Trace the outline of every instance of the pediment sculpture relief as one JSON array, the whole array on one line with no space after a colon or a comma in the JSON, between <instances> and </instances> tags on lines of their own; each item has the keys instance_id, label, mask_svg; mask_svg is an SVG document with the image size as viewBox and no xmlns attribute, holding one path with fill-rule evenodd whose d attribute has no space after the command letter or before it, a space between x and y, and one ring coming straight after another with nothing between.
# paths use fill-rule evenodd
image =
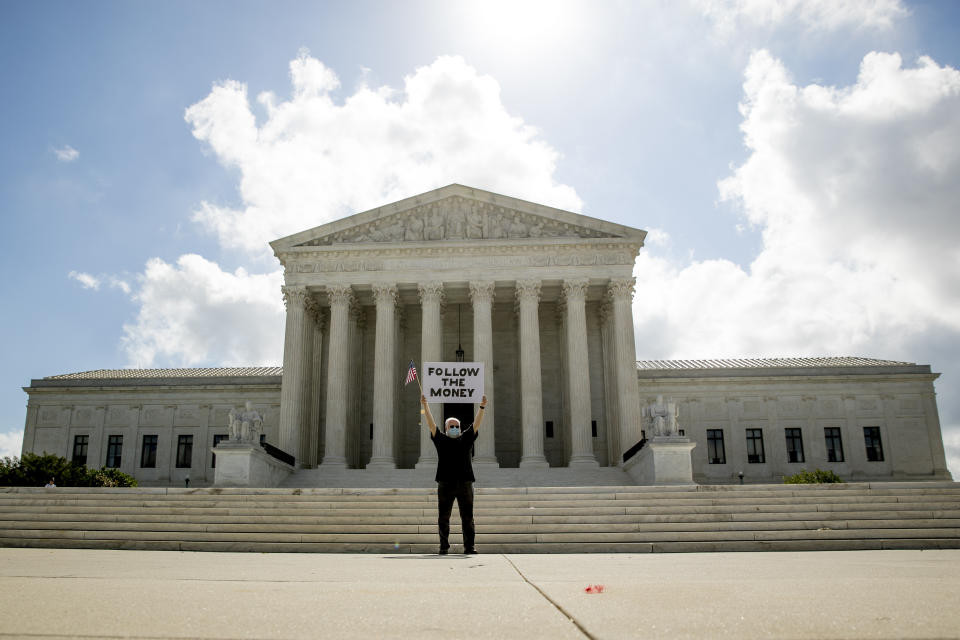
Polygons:
<instances>
[{"instance_id":1,"label":"pediment sculpture relief","mask_svg":"<svg viewBox=\"0 0 960 640\"><path fill-rule=\"evenodd\" d=\"M344 243L387 242L413 242L475 239L550 238L598 238L615 236L577 225L569 224L487 203L456 196L379 219L370 223L311 240L300 246L317 246Z\"/></svg>"}]
</instances>

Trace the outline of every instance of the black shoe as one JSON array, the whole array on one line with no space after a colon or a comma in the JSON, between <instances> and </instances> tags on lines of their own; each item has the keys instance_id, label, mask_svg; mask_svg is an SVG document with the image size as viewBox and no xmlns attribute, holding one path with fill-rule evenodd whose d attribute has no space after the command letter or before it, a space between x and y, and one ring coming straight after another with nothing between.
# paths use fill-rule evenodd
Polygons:
<instances>
[{"instance_id":1,"label":"black shoe","mask_svg":"<svg viewBox=\"0 0 960 640\"><path fill-rule=\"evenodd\" d=\"M447 555L448 553L448 549L446 548L440 548L438 553L440 554L438 555Z\"/></svg>"},{"instance_id":2,"label":"black shoe","mask_svg":"<svg viewBox=\"0 0 960 640\"><path fill-rule=\"evenodd\" d=\"M477 549L475 547L471 547L464 550L464 554L469 555L474 555L479 553Z\"/></svg>"}]
</instances>

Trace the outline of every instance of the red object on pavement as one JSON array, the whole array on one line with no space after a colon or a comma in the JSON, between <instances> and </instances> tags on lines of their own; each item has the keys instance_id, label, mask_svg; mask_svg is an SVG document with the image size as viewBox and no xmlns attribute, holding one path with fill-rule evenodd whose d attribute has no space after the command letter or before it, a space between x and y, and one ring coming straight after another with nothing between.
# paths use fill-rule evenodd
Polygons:
<instances>
[{"instance_id":1,"label":"red object on pavement","mask_svg":"<svg viewBox=\"0 0 960 640\"><path fill-rule=\"evenodd\" d=\"M592 585L588 585L585 589L585 593L604 593L604 585L598 584L594 584Z\"/></svg>"}]
</instances>

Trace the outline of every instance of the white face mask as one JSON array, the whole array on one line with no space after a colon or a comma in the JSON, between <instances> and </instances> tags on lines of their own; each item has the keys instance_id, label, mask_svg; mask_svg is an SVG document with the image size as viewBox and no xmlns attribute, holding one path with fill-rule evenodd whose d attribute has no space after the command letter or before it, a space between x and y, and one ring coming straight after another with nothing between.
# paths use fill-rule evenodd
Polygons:
<instances>
[{"instance_id":1,"label":"white face mask","mask_svg":"<svg viewBox=\"0 0 960 640\"><path fill-rule=\"evenodd\" d=\"M459 426L453 425L448 428L446 435L452 438L457 438L461 436L461 431Z\"/></svg>"}]
</instances>

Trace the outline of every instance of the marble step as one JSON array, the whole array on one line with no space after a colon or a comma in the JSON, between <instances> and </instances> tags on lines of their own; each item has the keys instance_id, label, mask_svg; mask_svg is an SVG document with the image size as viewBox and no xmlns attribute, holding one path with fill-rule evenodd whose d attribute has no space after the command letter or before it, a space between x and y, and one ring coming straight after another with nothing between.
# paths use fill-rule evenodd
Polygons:
<instances>
[{"instance_id":1,"label":"marble step","mask_svg":"<svg viewBox=\"0 0 960 640\"><path fill-rule=\"evenodd\" d=\"M960 528L933 529L919 528L863 529L823 529L811 530L725 531L615 532L540 533L530 532L504 533L485 533L479 544L590 543L687 542L712 541L745 541L885 539L960 539ZM119 540L209 542L340 543L423 544L436 543L436 532L400 533L292 533L274 532L142 531L59 530L49 529L0 529L0 542L6 538L25 539L49 539L99 541L107 542Z\"/></svg>"},{"instance_id":2,"label":"marble step","mask_svg":"<svg viewBox=\"0 0 960 640\"><path fill-rule=\"evenodd\" d=\"M960 485L952 483L888 484L877 487L863 483L842 488L770 485L717 489L713 487L581 487L489 488L477 490L476 512L480 542L488 551L533 552L583 551L677 551L738 545L741 550L763 550L779 544L803 549L862 548L956 548L960 535ZM380 489L310 489L218 490L131 489L117 490L9 488L0 491L0 546L241 550L379 550L409 552L432 552L436 543L436 489ZM451 523L455 540L462 532L455 512Z\"/></svg>"},{"instance_id":3,"label":"marble step","mask_svg":"<svg viewBox=\"0 0 960 640\"><path fill-rule=\"evenodd\" d=\"M486 524L608 524L615 525L627 523L644 524L733 522L757 523L768 522L863 520L931 520L949 518L960 518L960 504L957 509L947 510L822 511L714 513L694 514L687 513L635 515L631 514L601 515L594 513L586 515L530 515L503 515L495 513L477 513ZM155 510L99 513L14 511L0 512L0 526L8 526L11 521L52 522L64 521L116 523L120 522L222 524L366 525L371 524L396 525L435 524L436 512L409 514L381 514L343 515L338 511L331 514L305 515L227 515L160 513ZM458 517L454 509L453 522Z\"/></svg>"},{"instance_id":4,"label":"marble step","mask_svg":"<svg viewBox=\"0 0 960 640\"><path fill-rule=\"evenodd\" d=\"M809 519L812 513L817 519L840 518L855 514L861 518L877 517L868 514L895 514L899 517L939 517L960 510L960 502L934 503L914 503L783 505L737 505L731 506L638 508L604 507L529 508L511 509L475 507L477 518L510 517L545 519L574 518L590 521L621 518L636 520L667 521L680 517L693 518L701 517L728 520L734 518L756 520L785 519ZM36 506L19 508L7 507L0 509L0 521L33 517L87 519L93 517L110 517L114 519L144 515L159 518L227 518L250 519L305 518L315 521L374 519L378 520L411 518L433 520L436 516L436 504L425 508L409 509L355 509L349 508L308 510L302 509L257 509L135 508Z\"/></svg>"},{"instance_id":5,"label":"marble step","mask_svg":"<svg viewBox=\"0 0 960 640\"><path fill-rule=\"evenodd\" d=\"M626 554L657 553L759 552L770 551L837 551L903 549L960 549L960 540L948 538L919 538L891 539L882 538L846 540L714 541L684 542L602 543L536 543L480 544L481 553L528 553L622 553ZM0 540L4 546L22 547L173 551L275 553L358 553L435 555L437 550L437 542L413 544L385 543L291 543L163 541L124 540L112 541L106 545L100 540L54 539L21 539ZM458 553L461 547L454 542L450 553Z\"/></svg>"},{"instance_id":6,"label":"marble step","mask_svg":"<svg viewBox=\"0 0 960 640\"><path fill-rule=\"evenodd\" d=\"M654 523L621 522L617 523L553 523L531 522L510 523L483 521L476 524L478 534L509 533L595 533L800 530L883 529L960 528L960 518L940 518L936 519L913 519L906 522L902 519L830 520L719 521ZM53 530L169 532L173 531L222 533L302 533L387 534L436 533L436 522L394 523L281 523L273 522L251 523L229 523L106 521L60 520L48 521L26 520L12 520L1 523L0 530ZM460 524L455 519L450 524L453 532L460 533Z\"/></svg>"},{"instance_id":7,"label":"marble step","mask_svg":"<svg viewBox=\"0 0 960 640\"><path fill-rule=\"evenodd\" d=\"M241 496L224 497L213 495L184 499L173 496L99 496L87 493L82 496L49 493L45 495L7 495L0 497L0 507L55 506L159 507L177 505L186 508L223 508L241 504L249 507L305 509L335 509L347 504L354 508L421 508L435 503L436 496L402 496L395 498L380 496L332 496L328 497L276 496L268 500L259 495L244 501ZM960 493L891 494L877 495L841 494L811 495L802 493L793 495L733 495L706 497L702 495L657 497L620 494L587 494L583 495L557 494L547 497L475 495L476 504L512 508L616 505L626 507L691 506L731 505L747 502L757 505L843 503L943 502L960 501Z\"/></svg>"}]
</instances>

